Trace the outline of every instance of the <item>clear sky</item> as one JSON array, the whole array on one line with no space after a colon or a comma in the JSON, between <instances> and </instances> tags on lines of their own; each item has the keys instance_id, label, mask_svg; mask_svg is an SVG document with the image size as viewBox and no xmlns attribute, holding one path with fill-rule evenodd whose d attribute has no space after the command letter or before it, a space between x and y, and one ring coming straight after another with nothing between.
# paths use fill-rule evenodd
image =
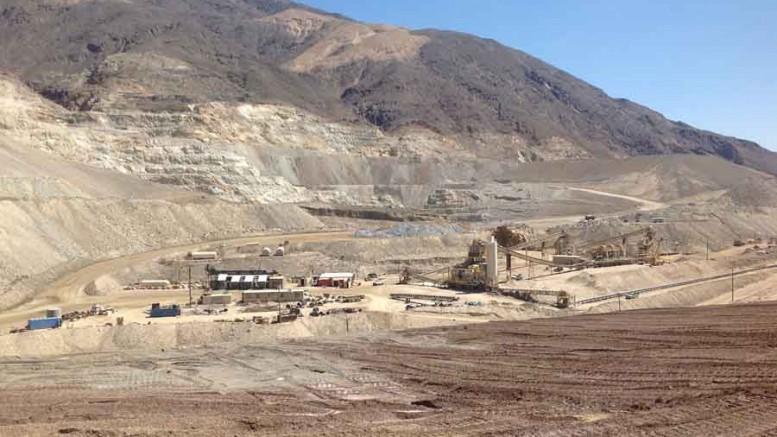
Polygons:
<instances>
[{"instance_id":1,"label":"clear sky","mask_svg":"<svg viewBox=\"0 0 777 437\"><path fill-rule=\"evenodd\" d=\"M613 97L626 98L645 105L674 120L680 120L700 128L755 141L777 152L777 0L395 0L300 0L308 5L363 21L396 25L414 29L433 28L462 31L493 39L538 57L602 89Z\"/></svg>"}]
</instances>

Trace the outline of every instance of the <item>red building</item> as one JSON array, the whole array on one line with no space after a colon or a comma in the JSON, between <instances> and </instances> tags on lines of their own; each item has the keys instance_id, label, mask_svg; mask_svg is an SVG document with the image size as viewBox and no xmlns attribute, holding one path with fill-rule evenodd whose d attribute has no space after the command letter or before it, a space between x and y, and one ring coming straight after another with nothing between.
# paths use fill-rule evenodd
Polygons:
<instances>
[{"instance_id":1,"label":"red building","mask_svg":"<svg viewBox=\"0 0 777 437\"><path fill-rule=\"evenodd\" d=\"M354 275L353 273L325 273L320 275L316 283L316 286L323 287L350 288L353 285Z\"/></svg>"}]
</instances>

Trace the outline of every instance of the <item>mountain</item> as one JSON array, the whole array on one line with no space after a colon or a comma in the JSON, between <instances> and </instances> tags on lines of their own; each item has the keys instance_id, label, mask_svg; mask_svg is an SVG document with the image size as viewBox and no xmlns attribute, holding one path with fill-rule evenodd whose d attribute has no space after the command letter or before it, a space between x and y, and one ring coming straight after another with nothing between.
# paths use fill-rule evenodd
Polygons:
<instances>
[{"instance_id":1,"label":"mountain","mask_svg":"<svg viewBox=\"0 0 777 437\"><path fill-rule=\"evenodd\" d=\"M211 102L286 105L324 121L363 129L372 126L390 138L435 138L435 151L443 156L475 157L519 162L587 158L621 158L640 155L687 154L711 155L777 175L777 155L751 142L720 135L666 119L660 114L630 101L610 98L604 92L536 58L493 41L453 32L431 30L415 31L383 25L366 24L282 0L5 0L0 8L0 68L51 101L75 112L144 111L154 113L186 113L192 106ZM406 155L413 147L407 140L389 148L392 156ZM379 140L357 145L368 150ZM423 156L426 150L412 151Z\"/></svg>"},{"instance_id":2,"label":"mountain","mask_svg":"<svg viewBox=\"0 0 777 437\"><path fill-rule=\"evenodd\" d=\"M717 135L667 120L645 107L607 97L603 92L528 55L482 39L450 32L418 31L361 23L285 1L251 0L4 0L0 5L0 265L0 310L23 303L63 274L96 261L154 249L269 232L311 230L332 226L363 226L349 218L468 221L475 226L556 217L617 214L647 200L668 205L665 216L685 224L676 234L701 241L700 229L727 241L736 236L777 234L775 211L777 179L756 169L777 173L774 154L750 143ZM693 222L699 217L716 218L702 227Z\"/></svg>"}]
</instances>

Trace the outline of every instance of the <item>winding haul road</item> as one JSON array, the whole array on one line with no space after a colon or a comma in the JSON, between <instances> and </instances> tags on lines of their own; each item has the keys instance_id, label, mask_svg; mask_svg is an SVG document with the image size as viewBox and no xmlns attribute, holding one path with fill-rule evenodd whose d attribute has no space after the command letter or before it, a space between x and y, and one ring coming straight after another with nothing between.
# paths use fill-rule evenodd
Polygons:
<instances>
[{"instance_id":1,"label":"winding haul road","mask_svg":"<svg viewBox=\"0 0 777 437\"><path fill-rule=\"evenodd\" d=\"M570 190L577 191L603 196L627 200L639 204L639 211L653 211L662 209L667 207L667 204L631 196L607 192L585 188L573 187L565 187Z\"/></svg>"},{"instance_id":2,"label":"winding haul road","mask_svg":"<svg viewBox=\"0 0 777 437\"><path fill-rule=\"evenodd\" d=\"M103 296L90 296L83 293L84 288L99 278L138 264L147 263L164 256L181 256L189 251L195 251L222 244L236 246L255 243L264 244L276 243L279 239L294 242L316 242L346 240L354 238L351 231L269 234L170 247L139 253L99 262L67 274L54 282L45 290L27 302L7 310L0 314L0 335L12 327L22 327L29 318L40 317L47 308L58 307L65 312L84 309L94 304L100 304L112 306L133 305L147 305L154 298L166 298L188 296L188 290L167 290L139 293L119 293Z\"/></svg>"},{"instance_id":3,"label":"winding haul road","mask_svg":"<svg viewBox=\"0 0 777 437\"><path fill-rule=\"evenodd\" d=\"M83 309L94 304L110 305L116 307L146 305L154 299L182 298L189 295L187 290L167 290L138 293L120 293L104 296L90 296L83 293L84 288L99 278L138 264L147 263L164 256L180 256L184 253L223 244L234 246L256 243L271 244L281 239L293 242L317 242L346 240L354 238L351 231L323 231L294 233L268 234L169 247L98 262L65 275L50 285L46 290L24 303L4 311L0 316L0 334L10 328L23 326L28 318L39 317L49 307L59 307L65 312ZM640 211L651 211L665 208L666 204L630 196L585 188L571 187L564 186L560 188L631 201L639 205ZM546 220L560 220L556 217L526 221L536 226ZM570 220L576 221L580 216L569 216Z\"/></svg>"}]
</instances>

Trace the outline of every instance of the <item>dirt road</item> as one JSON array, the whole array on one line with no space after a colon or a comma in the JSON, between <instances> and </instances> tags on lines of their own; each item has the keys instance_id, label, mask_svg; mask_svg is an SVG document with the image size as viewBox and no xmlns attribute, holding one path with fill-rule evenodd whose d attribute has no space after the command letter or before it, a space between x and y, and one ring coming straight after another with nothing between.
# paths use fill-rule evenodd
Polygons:
<instances>
[{"instance_id":1,"label":"dirt road","mask_svg":"<svg viewBox=\"0 0 777 437\"><path fill-rule=\"evenodd\" d=\"M636 203L638 211L656 211L667 207L667 204L636 197L597 190L579 187L552 185L553 188L583 192L600 196L616 198ZM536 228L546 228L565 225L570 225L580 221L581 215L576 215L560 216L531 219L522 222ZM599 215L615 217L620 214L615 213L611 214Z\"/></svg>"},{"instance_id":2,"label":"dirt road","mask_svg":"<svg viewBox=\"0 0 777 437\"><path fill-rule=\"evenodd\" d=\"M0 410L0 436L45 436L61 433L76 436L161 435L318 435L467 436L500 435L564 436L603 435L774 435L777 430L777 374L774 334L777 330L777 304L762 304L639 311L520 322L505 322L376 334L364 337L327 337L273 345L232 348L216 347L139 354L81 355L66 360L0 361L0 403L14 407Z\"/></svg>"},{"instance_id":3,"label":"dirt road","mask_svg":"<svg viewBox=\"0 0 777 437\"><path fill-rule=\"evenodd\" d=\"M570 190L584 192L597 195L615 198L617 198L634 202L640 205L639 208L640 211L653 211L662 209L667 207L669 205L666 204L649 200L626 195L619 194L596 190L586 188L572 187L565 187Z\"/></svg>"},{"instance_id":4,"label":"dirt road","mask_svg":"<svg viewBox=\"0 0 777 437\"><path fill-rule=\"evenodd\" d=\"M254 243L265 244L277 243L280 239L292 242L314 242L343 240L353 238L352 232L341 231L322 232L279 234L269 234L164 248L99 262L68 274L54 282L47 290L25 303L0 314L0 327L3 331L13 326L22 326L26 320L32 317L40 317L46 308L54 306L62 308L65 312L77 309L83 309L94 303L118 306L138 299L130 294L93 297L85 295L82 290L89 284L100 277L137 264L150 262L158 258L199 250L216 245L241 245ZM158 292L160 297L180 295L180 292Z\"/></svg>"}]
</instances>

